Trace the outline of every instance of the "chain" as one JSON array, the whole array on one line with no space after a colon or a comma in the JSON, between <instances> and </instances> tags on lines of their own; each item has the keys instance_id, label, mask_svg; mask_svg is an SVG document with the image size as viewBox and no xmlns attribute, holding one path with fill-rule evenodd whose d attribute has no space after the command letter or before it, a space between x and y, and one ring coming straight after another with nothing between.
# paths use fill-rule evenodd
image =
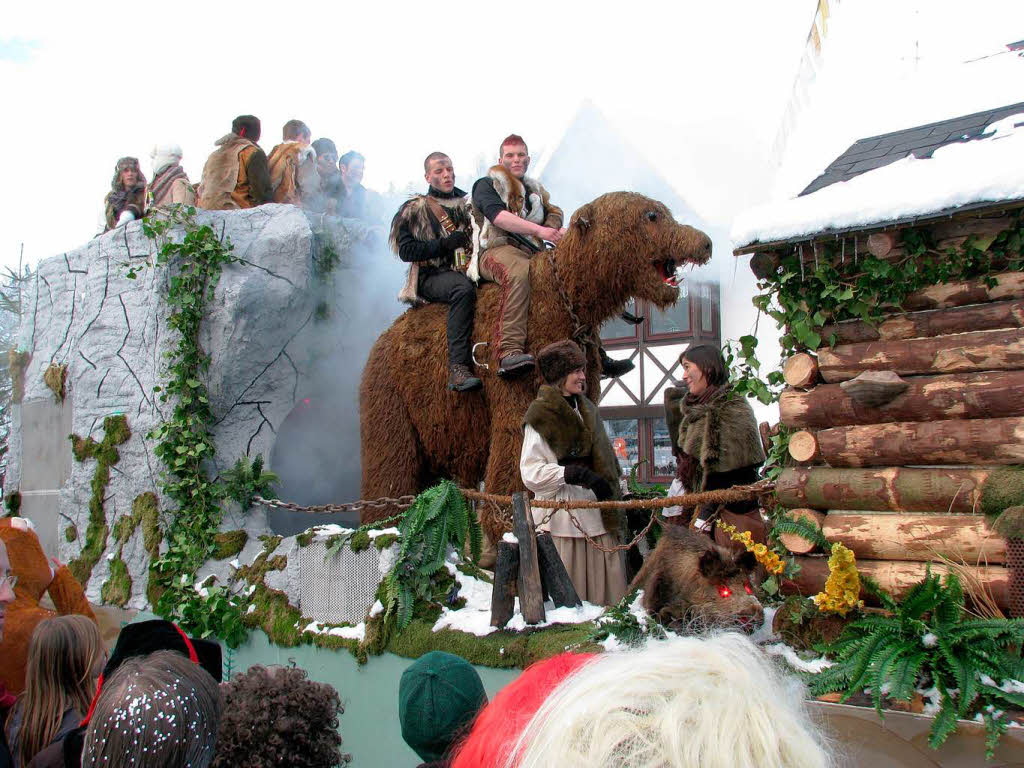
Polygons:
<instances>
[{"instance_id":1,"label":"chain","mask_svg":"<svg viewBox=\"0 0 1024 768\"><path fill-rule=\"evenodd\" d=\"M561 277L555 260L553 256L554 249L547 249L545 253L554 275L556 288L574 326L572 334L573 340L580 344L585 352L592 344L590 326L583 323L575 311L569 298L563 281Z\"/></svg>"},{"instance_id":2,"label":"chain","mask_svg":"<svg viewBox=\"0 0 1024 768\"><path fill-rule=\"evenodd\" d=\"M412 495L405 495L394 498L384 497L372 500L358 500L350 503L305 506L276 499L267 499L257 496L253 498L253 502L274 508L284 509L297 512L316 514L332 513L353 511L357 512L363 509L373 509L396 508L400 510L405 510L411 507L416 497Z\"/></svg>"}]
</instances>

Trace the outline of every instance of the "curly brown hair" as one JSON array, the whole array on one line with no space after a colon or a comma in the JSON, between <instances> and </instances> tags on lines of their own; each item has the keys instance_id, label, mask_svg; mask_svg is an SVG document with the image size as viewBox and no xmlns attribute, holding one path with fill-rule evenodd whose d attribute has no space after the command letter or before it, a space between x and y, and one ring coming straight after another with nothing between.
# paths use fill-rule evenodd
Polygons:
<instances>
[{"instance_id":1,"label":"curly brown hair","mask_svg":"<svg viewBox=\"0 0 1024 768\"><path fill-rule=\"evenodd\" d=\"M340 751L342 739L338 732L339 716L345 712L337 692L331 685L309 680L305 670L291 667L265 667L257 665L222 686L224 704L212 768L258 768L286 765L302 765L311 768L330 768L347 764L352 757Z\"/></svg>"}]
</instances>

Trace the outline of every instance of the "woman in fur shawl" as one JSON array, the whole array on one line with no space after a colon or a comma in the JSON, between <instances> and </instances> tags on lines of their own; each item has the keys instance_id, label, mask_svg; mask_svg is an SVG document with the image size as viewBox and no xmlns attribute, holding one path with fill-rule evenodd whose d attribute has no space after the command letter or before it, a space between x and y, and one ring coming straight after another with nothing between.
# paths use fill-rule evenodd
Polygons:
<instances>
[{"instance_id":1,"label":"woman in fur shawl","mask_svg":"<svg viewBox=\"0 0 1024 768\"><path fill-rule=\"evenodd\" d=\"M524 416L524 436L520 465L524 485L539 499L600 501L619 498L619 466L596 405L584 396L586 358L579 346L569 339L545 346L537 355L537 366L544 383ZM588 537L607 549L617 544L618 518L613 515L605 517L596 509L574 509L575 525L567 510L559 509L548 519L549 509L534 508L533 516L541 531L548 531L580 598L594 604L613 605L625 595L626 583L622 551L604 552L591 545Z\"/></svg>"},{"instance_id":2,"label":"woman in fur shawl","mask_svg":"<svg viewBox=\"0 0 1024 768\"><path fill-rule=\"evenodd\" d=\"M702 345L686 349L680 357L686 389L670 388L665 391L666 415L677 463L677 476L688 492L716 490L755 483L760 479L758 470L765 458L753 410L745 397L733 393L728 381L728 372L721 352L714 346ZM692 524L700 530L709 530L714 513L728 516L728 521L742 530L752 530L755 538L763 540L764 530L756 501L733 503L727 512L710 504L699 508Z\"/></svg>"},{"instance_id":3,"label":"woman in fur shawl","mask_svg":"<svg viewBox=\"0 0 1024 768\"><path fill-rule=\"evenodd\" d=\"M137 157L123 157L117 161L110 191L105 198L105 232L118 226L143 217L145 210L146 180L140 169Z\"/></svg>"}]
</instances>

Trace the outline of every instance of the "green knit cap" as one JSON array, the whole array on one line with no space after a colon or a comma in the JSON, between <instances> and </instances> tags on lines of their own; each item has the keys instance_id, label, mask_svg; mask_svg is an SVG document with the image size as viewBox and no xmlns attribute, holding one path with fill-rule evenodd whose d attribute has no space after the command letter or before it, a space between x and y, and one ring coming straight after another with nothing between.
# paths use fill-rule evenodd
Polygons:
<instances>
[{"instance_id":1,"label":"green knit cap","mask_svg":"<svg viewBox=\"0 0 1024 768\"><path fill-rule=\"evenodd\" d=\"M403 738L424 762L440 761L454 741L470 724L480 710L488 701L477 671L462 657L439 651L432 651L419 658L402 673L399 690L399 714Z\"/></svg>"}]
</instances>

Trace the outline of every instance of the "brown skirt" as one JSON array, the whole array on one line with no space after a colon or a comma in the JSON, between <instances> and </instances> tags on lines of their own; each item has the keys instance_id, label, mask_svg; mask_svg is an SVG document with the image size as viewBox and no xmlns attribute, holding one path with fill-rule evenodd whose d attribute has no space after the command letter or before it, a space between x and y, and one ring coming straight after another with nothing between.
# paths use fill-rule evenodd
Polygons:
<instances>
[{"instance_id":1,"label":"brown skirt","mask_svg":"<svg viewBox=\"0 0 1024 768\"><path fill-rule=\"evenodd\" d=\"M627 587L622 551L605 553L592 546L585 538L552 536L552 540L581 599L596 605L612 605L618 602L625 596ZM591 537L602 546L610 548L618 542L609 534L605 533Z\"/></svg>"}]
</instances>

